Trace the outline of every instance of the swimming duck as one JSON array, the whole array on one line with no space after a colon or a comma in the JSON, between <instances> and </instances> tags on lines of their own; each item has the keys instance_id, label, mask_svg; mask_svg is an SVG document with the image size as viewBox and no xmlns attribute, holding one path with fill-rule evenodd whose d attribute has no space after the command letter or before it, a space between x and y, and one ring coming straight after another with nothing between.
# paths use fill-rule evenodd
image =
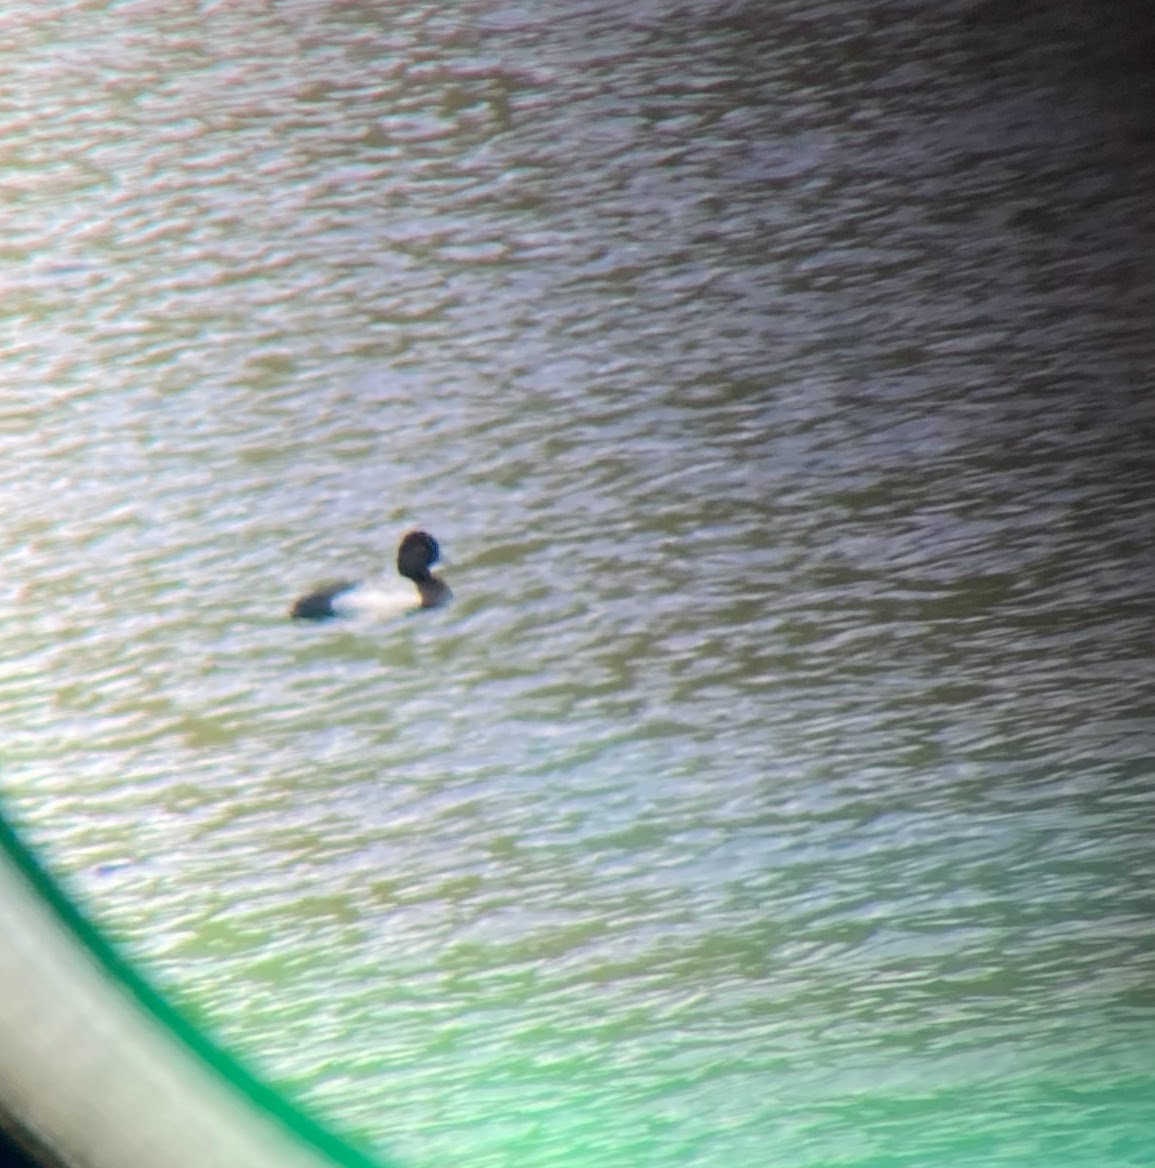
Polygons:
<instances>
[{"instance_id":1,"label":"swimming duck","mask_svg":"<svg viewBox=\"0 0 1155 1168\"><path fill-rule=\"evenodd\" d=\"M327 583L297 598L292 604L289 614L292 619L321 620L341 616L364 615L384 615L388 612L442 607L452 599L452 591L442 580L431 573L430 568L440 560L440 549L435 537L424 531L410 531L401 540L397 555L397 570L400 575L412 581L416 587L419 602L413 605L412 596L400 597L372 589L361 582L347 581Z\"/></svg>"}]
</instances>

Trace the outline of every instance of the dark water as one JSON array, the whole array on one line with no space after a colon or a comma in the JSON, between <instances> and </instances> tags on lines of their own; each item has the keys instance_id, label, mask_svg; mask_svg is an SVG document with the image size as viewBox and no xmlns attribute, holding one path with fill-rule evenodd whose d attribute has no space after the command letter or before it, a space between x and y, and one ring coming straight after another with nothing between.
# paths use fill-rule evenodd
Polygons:
<instances>
[{"instance_id":1,"label":"dark water","mask_svg":"<svg viewBox=\"0 0 1155 1168\"><path fill-rule=\"evenodd\" d=\"M1132 9L832 4L532 5L15 6L8 15L0 165L5 202L1 509L9 582L0 639L8 805L98 917L197 1017L355 1136L420 1165L1140 1165L1155 1158L1152 529L1152 139L1147 25ZM291 595L320 577L387 567L399 532L418 522L440 537L454 608L382 625L302 629L284 620Z\"/></svg>"}]
</instances>

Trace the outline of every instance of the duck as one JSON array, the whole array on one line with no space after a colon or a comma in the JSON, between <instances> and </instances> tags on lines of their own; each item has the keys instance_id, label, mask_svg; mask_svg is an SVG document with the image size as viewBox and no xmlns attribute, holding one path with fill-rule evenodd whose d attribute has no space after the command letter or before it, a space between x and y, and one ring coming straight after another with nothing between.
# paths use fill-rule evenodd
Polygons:
<instances>
[{"instance_id":1,"label":"duck","mask_svg":"<svg viewBox=\"0 0 1155 1168\"><path fill-rule=\"evenodd\" d=\"M398 573L416 586L417 595L415 604L412 594L400 596L373 588L360 581L340 581L323 584L295 599L289 610L290 619L320 621L336 617L364 615L377 616L400 612L443 607L453 598L449 585L429 570L440 560L440 546L432 535L422 530L406 532L399 544L396 563Z\"/></svg>"}]
</instances>

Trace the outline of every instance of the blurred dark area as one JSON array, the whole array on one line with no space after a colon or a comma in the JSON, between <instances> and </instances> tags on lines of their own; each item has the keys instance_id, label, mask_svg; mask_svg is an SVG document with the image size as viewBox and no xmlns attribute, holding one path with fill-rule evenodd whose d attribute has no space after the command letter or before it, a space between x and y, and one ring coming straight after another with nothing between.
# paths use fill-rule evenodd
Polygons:
<instances>
[{"instance_id":1,"label":"blurred dark area","mask_svg":"<svg viewBox=\"0 0 1155 1168\"><path fill-rule=\"evenodd\" d=\"M28 1130L22 1122L14 1118L6 1106L0 1106L0 1168L67 1168L66 1164L47 1147L41 1140Z\"/></svg>"},{"instance_id":2,"label":"blurred dark area","mask_svg":"<svg viewBox=\"0 0 1155 1168\"><path fill-rule=\"evenodd\" d=\"M963 8L961 23L972 52L991 61L1016 60L1019 68L1043 67L1056 80L1087 88L1087 94L1111 104L1121 139L1149 147L1155 137L1155 7L1144 0L1101 0L1061 3L1031 0L1009 5L992 0L980 0Z\"/></svg>"}]
</instances>

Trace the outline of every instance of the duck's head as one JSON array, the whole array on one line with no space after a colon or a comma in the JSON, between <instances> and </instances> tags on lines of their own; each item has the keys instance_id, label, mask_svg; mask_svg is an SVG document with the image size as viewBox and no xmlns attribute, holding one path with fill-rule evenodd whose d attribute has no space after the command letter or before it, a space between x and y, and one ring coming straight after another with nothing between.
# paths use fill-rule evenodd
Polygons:
<instances>
[{"instance_id":1,"label":"duck's head","mask_svg":"<svg viewBox=\"0 0 1155 1168\"><path fill-rule=\"evenodd\" d=\"M421 581L429 578L429 569L440 560L440 552L439 545L434 537L423 531L411 531L404 536L398 548L397 561L397 569L400 575L414 581Z\"/></svg>"}]
</instances>

